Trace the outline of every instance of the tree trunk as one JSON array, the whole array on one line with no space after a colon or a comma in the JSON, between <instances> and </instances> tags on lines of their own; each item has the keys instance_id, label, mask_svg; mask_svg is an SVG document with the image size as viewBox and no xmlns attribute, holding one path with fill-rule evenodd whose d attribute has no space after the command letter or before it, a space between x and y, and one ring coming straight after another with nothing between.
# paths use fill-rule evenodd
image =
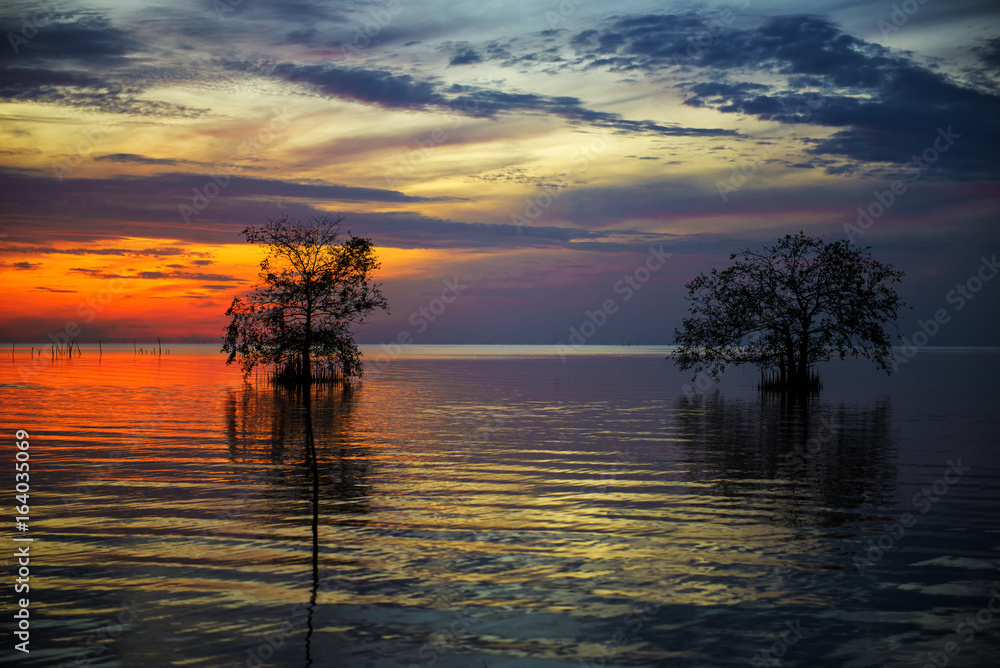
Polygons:
<instances>
[{"instance_id":1,"label":"tree trunk","mask_svg":"<svg viewBox=\"0 0 1000 668\"><path fill-rule=\"evenodd\" d=\"M303 384L307 386L311 384L311 361L310 357L311 343L311 308L307 307L306 314L305 331L301 355L301 380Z\"/></svg>"},{"instance_id":2,"label":"tree trunk","mask_svg":"<svg viewBox=\"0 0 1000 668\"><path fill-rule=\"evenodd\" d=\"M803 322L802 327L799 344L797 370L798 374L797 383L795 387L796 390L803 390L807 389L809 380L809 362L808 358L809 342L808 335L810 322Z\"/></svg>"}]
</instances>

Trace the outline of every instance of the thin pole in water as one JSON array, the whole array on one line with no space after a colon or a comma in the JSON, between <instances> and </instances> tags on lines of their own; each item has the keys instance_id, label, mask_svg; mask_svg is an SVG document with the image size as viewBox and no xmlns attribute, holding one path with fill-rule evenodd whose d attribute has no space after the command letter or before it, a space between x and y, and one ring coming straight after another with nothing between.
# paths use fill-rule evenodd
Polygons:
<instances>
[{"instance_id":1,"label":"thin pole in water","mask_svg":"<svg viewBox=\"0 0 1000 668\"><path fill-rule=\"evenodd\" d=\"M100 338L99 341L99 356L102 356L102 346Z\"/></svg>"},{"instance_id":2,"label":"thin pole in water","mask_svg":"<svg viewBox=\"0 0 1000 668\"><path fill-rule=\"evenodd\" d=\"M159 355L162 355L162 345L160 341L160 337L158 335L157 338L159 351Z\"/></svg>"}]
</instances>

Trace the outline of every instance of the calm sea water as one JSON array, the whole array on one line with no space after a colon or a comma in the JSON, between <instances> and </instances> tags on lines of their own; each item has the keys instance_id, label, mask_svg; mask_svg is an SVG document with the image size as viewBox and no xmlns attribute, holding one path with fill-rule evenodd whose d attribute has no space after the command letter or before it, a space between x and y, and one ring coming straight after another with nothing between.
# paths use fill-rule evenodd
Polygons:
<instances>
[{"instance_id":1,"label":"calm sea water","mask_svg":"<svg viewBox=\"0 0 1000 668\"><path fill-rule=\"evenodd\" d=\"M308 406L302 396L244 383L236 369L225 367L215 346L174 346L161 358L105 346L104 353L34 365L23 349L0 365L8 490L13 490L14 430L30 433L30 531L16 532L11 498L3 561L8 598L30 597L30 654L15 653L11 614L4 614L2 659L27 666L310 666L502 668L608 666L829 666L993 666L1000 652L1000 473L999 350L923 350L889 379L854 361L824 369L824 393L807 403L789 404L753 392L754 374L737 370L703 393L685 391L687 376L675 370L661 349L593 348L562 360L551 348L411 347L351 391L315 391ZM13 594L15 537L31 537L30 595Z\"/></svg>"}]
</instances>

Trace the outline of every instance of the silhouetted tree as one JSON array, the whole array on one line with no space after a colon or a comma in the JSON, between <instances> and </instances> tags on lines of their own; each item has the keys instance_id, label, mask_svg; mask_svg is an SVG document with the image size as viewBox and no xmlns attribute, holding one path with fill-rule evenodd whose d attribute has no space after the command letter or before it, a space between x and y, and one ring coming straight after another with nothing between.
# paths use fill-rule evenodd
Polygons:
<instances>
[{"instance_id":1,"label":"silhouetted tree","mask_svg":"<svg viewBox=\"0 0 1000 668\"><path fill-rule=\"evenodd\" d=\"M336 381L362 376L361 354L354 340L355 326L364 322L372 310L389 308L379 286L371 281L371 273L380 267L371 240L349 234L343 240L339 232L343 217L314 218L305 223L291 222L285 216L278 220L270 220L261 228L248 227L242 233L248 242L264 246L268 251L260 266L259 282L245 299L235 298L225 315L233 318L227 328L222 351L229 354L227 365L239 358L245 377L258 365L269 367L277 380L293 384L308 384L317 379Z\"/></svg>"},{"instance_id":2,"label":"silhouetted tree","mask_svg":"<svg viewBox=\"0 0 1000 668\"><path fill-rule=\"evenodd\" d=\"M904 273L871 258L868 247L860 248L844 240L828 243L799 231L758 252L747 249L731 255L732 267L701 274L687 284L690 317L684 319L681 330L675 330L675 345L681 346L672 359L682 369L706 370L716 380L727 365L756 364L762 371L762 386L793 390L818 389L818 379L811 368L815 363L831 359L835 355L867 358L889 374L892 355L890 339L883 326L888 322L896 323L898 310L904 305L891 285L900 281Z\"/></svg>"}]
</instances>

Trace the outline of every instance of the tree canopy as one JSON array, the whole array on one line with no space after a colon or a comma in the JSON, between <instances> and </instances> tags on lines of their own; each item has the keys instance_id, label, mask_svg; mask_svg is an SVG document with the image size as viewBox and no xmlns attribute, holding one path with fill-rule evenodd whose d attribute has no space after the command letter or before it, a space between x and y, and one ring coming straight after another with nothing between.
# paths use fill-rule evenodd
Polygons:
<instances>
[{"instance_id":1,"label":"tree canopy","mask_svg":"<svg viewBox=\"0 0 1000 668\"><path fill-rule=\"evenodd\" d=\"M878 368L889 373L892 357L891 340L884 327L888 323L896 324L898 310L905 306L892 286L901 280L903 272L870 257L870 247L860 248L844 240L828 243L799 231L759 250L745 249L730 256L731 267L699 275L687 284L690 317L685 318L681 328L675 331L675 344L680 347L672 359L681 368L707 373L717 380L728 365L753 364L772 376L775 386L787 389L804 389L810 387L813 365L837 355L842 360L848 355L872 360Z\"/></svg>"},{"instance_id":2,"label":"tree canopy","mask_svg":"<svg viewBox=\"0 0 1000 668\"><path fill-rule=\"evenodd\" d=\"M373 310L389 308L379 286L372 281L372 273L380 267L371 239L340 234L341 216L313 218L306 222L292 222L285 216L259 227L249 227L241 231L247 241L267 248L256 284L245 298L236 297L225 314L232 319L226 330L222 351L228 353L227 365L239 360L245 377L259 365L269 368L278 380L295 384L307 384L318 379L341 381L362 376L361 354L354 340L355 328L365 321Z\"/></svg>"}]
</instances>

